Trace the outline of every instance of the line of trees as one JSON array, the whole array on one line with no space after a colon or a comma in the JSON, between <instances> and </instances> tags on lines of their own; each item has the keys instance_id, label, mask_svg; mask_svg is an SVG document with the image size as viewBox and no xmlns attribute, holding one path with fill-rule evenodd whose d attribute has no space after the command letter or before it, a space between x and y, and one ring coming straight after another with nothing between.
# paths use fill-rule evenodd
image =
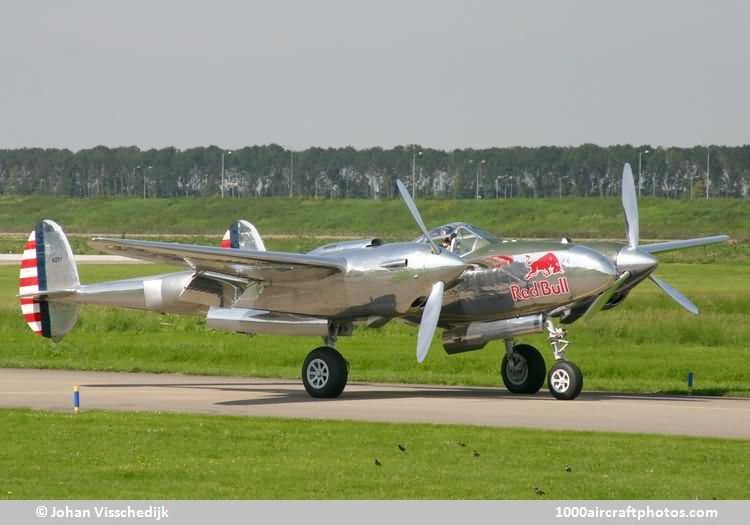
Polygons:
<instances>
[{"instance_id":1,"label":"line of trees","mask_svg":"<svg viewBox=\"0 0 750 525\"><path fill-rule=\"evenodd\" d=\"M620 145L607 147L586 144L575 147L516 147L443 151L412 145L388 149L316 148L294 151L272 144L229 151L213 146L181 150L174 148L143 150L136 147L107 148L103 146L77 151L33 148L0 150L0 195L50 195L74 197L163 197L220 196L223 192L226 197L297 196L325 198L390 198L396 194L395 180L400 177L419 198L506 198L513 197L614 196L619 194L622 166L626 161L632 164L641 195L675 199L728 197L747 198L750 191L750 147L700 146L689 148Z\"/></svg>"}]
</instances>

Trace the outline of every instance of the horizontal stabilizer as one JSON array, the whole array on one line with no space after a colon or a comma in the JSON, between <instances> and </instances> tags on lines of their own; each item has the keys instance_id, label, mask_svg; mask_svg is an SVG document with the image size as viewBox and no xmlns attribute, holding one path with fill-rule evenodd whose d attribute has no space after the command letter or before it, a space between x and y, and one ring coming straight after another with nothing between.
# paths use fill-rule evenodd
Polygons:
<instances>
[{"instance_id":1,"label":"horizontal stabilizer","mask_svg":"<svg viewBox=\"0 0 750 525\"><path fill-rule=\"evenodd\" d=\"M17 295L18 298L23 299L37 299L54 300L72 295L76 293L78 289L70 288L69 289L49 290L21 293Z\"/></svg>"}]
</instances>

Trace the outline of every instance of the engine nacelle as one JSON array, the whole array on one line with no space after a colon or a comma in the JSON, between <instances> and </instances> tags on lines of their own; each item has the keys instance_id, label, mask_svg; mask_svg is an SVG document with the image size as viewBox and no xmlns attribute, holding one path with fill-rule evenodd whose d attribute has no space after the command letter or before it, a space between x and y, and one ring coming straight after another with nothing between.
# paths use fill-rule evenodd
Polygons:
<instances>
[{"instance_id":1,"label":"engine nacelle","mask_svg":"<svg viewBox=\"0 0 750 525\"><path fill-rule=\"evenodd\" d=\"M487 322L472 322L443 332L443 345L446 352L452 354L481 349L491 340L508 339L518 336L541 332L544 327L544 318L543 314L539 314Z\"/></svg>"},{"instance_id":2,"label":"engine nacelle","mask_svg":"<svg viewBox=\"0 0 750 525\"><path fill-rule=\"evenodd\" d=\"M370 239L351 240L327 244L319 247L309 252L309 254L320 255L325 255L344 250L363 248L370 248L380 246L384 244L384 241L378 238Z\"/></svg>"}]
</instances>

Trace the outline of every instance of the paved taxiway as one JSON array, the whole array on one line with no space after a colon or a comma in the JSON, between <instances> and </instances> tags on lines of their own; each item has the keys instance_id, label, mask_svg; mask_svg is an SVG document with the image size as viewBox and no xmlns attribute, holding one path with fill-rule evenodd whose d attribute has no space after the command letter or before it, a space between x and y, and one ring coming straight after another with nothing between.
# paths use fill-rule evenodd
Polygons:
<instances>
[{"instance_id":1,"label":"paved taxiway","mask_svg":"<svg viewBox=\"0 0 750 525\"><path fill-rule=\"evenodd\" d=\"M556 429L673 434L750 439L750 399L693 396L689 397L585 392L574 402L557 401L545 391L533 396L514 396L500 389L414 385L395 385L350 383L340 398L335 400L315 400L308 397L299 381L287 380L158 374L90 372L18 369L0 369L0 406L71 411L72 385L80 385L82 410L97 409L184 412L211 414L400 422L419 422Z\"/></svg>"}]
</instances>

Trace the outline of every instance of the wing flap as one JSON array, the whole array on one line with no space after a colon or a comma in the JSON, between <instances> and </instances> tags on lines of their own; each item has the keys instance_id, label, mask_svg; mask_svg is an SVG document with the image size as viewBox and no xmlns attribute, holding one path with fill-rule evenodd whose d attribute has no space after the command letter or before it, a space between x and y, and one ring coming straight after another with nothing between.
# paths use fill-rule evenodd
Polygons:
<instances>
[{"instance_id":1,"label":"wing flap","mask_svg":"<svg viewBox=\"0 0 750 525\"><path fill-rule=\"evenodd\" d=\"M214 272L259 281L295 281L320 279L346 271L346 262L339 258L283 252L260 251L240 249L227 250L219 247L150 241L98 237L90 240L89 245L104 252L154 262L186 266L198 272Z\"/></svg>"}]
</instances>

